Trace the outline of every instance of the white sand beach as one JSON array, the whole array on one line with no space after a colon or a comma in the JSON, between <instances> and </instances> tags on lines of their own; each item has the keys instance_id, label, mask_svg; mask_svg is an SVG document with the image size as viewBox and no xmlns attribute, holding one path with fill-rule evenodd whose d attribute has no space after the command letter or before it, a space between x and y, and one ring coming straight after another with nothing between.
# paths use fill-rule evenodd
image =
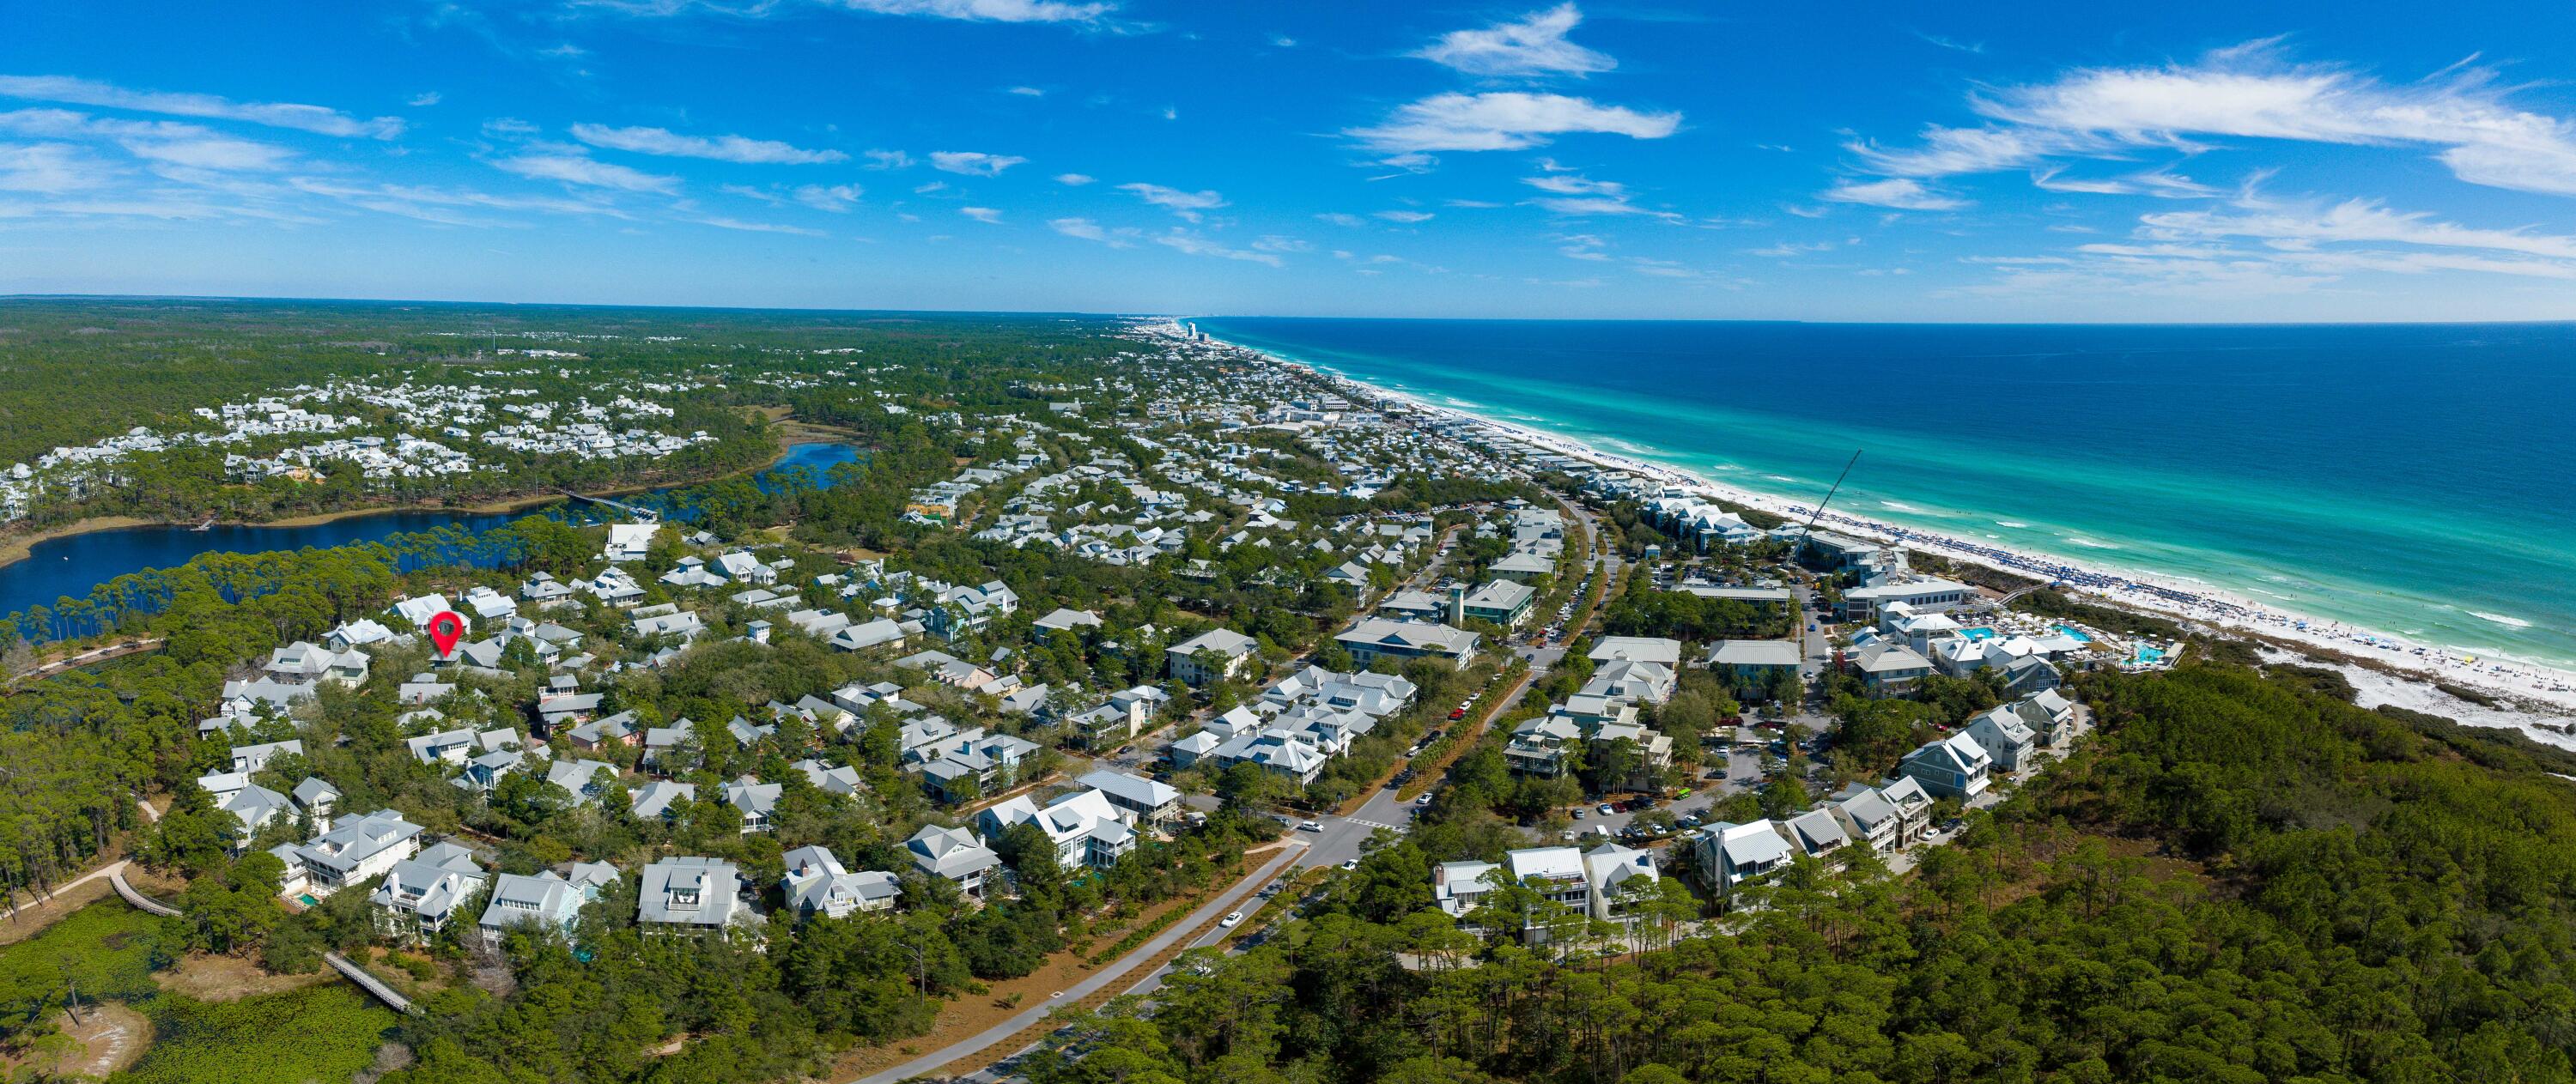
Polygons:
<instances>
[{"instance_id":1,"label":"white sand beach","mask_svg":"<svg viewBox=\"0 0 2576 1084\"><path fill-rule=\"evenodd\" d=\"M2026 577L2055 581L2066 588L2146 612L2312 646L2415 675L2411 684L2359 666L2347 669L2375 680L2355 679L2371 693L2365 704L2395 703L2481 725L2510 726L2555 744L2576 748L2576 738L2540 724L2563 725L2576 715L2576 673L2529 663L2470 655L2450 648L2413 642L2403 637L2280 610L2204 584L1925 531L1827 509L1819 521L1833 530ZM1815 509L1799 501L1749 490L1671 466L1604 451L1575 439L1432 402L1396 389L1384 388L1229 342L1234 349L1341 384L1351 399L1393 402L1423 414L1465 422L1520 443L1789 518L1806 519ZM2508 700L2523 710L2481 708L2435 689L2437 680Z\"/></svg>"}]
</instances>

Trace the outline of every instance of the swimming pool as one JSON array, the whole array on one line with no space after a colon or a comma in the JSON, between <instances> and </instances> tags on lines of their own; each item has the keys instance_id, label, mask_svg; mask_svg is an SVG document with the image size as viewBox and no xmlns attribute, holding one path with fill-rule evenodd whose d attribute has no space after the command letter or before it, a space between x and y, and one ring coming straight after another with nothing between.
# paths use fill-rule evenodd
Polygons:
<instances>
[{"instance_id":1,"label":"swimming pool","mask_svg":"<svg viewBox=\"0 0 2576 1084\"><path fill-rule=\"evenodd\" d=\"M2163 660L2166 653L2161 649L2149 646L2141 645L2136 648L2132 663L2141 665L2157 663Z\"/></svg>"},{"instance_id":2,"label":"swimming pool","mask_svg":"<svg viewBox=\"0 0 2576 1084\"><path fill-rule=\"evenodd\" d=\"M1990 627L1979 626L1966 628L1961 630L1964 637L1973 641L1981 641L1993 639L1998 635L1996 630Z\"/></svg>"},{"instance_id":3,"label":"swimming pool","mask_svg":"<svg viewBox=\"0 0 2576 1084\"><path fill-rule=\"evenodd\" d=\"M2089 635L2066 625L2061 624L2054 626L2056 631L2080 643L2091 643L2092 639Z\"/></svg>"}]
</instances>

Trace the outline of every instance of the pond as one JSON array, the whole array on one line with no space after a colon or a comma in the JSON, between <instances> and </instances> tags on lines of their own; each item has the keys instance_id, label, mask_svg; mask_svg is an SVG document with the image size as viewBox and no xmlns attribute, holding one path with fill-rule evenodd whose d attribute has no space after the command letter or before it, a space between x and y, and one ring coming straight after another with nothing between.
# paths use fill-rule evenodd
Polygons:
<instances>
[{"instance_id":1,"label":"pond","mask_svg":"<svg viewBox=\"0 0 2576 1084\"><path fill-rule=\"evenodd\" d=\"M216 525L200 532L183 526L149 525L96 531L47 540L34 546L26 559L0 566L0 615L14 614L38 605L53 605L60 597L84 597L97 585L142 569L179 567L200 554L219 552L252 553L352 545L450 526L469 532L480 532L531 514L566 514L585 519L595 510L567 508L567 502L557 501L507 513L409 510L381 512L298 526ZM780 461L753 475L754 482L771 491L780 473L797 469L810 470L818 483L825 483L830 468L861 459L861 450L847 443L820 441L791 444ZM659 490L643 495L647 499L670 491Z\"/></svg>"}]
</instances>

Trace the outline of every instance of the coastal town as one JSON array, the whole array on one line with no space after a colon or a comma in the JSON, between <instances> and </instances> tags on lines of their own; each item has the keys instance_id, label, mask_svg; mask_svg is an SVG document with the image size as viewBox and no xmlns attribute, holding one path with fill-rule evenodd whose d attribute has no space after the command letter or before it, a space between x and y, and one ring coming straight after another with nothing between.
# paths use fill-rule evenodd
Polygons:
<instances>
[{"instance_id":1,"label":"coastal town","mask_svg":"<svg viewBox=\"0 0 2576 1084\"><path fill-rule=\"evenodd\" d=\"M759 376L714 364L547 398L488 368L471 383L333 381L197 410L198 431L135 430L13 470L19 499L77 501L133 462L183 447L219 448L235 485L309 485L344 464L369 481L494 470L493 455L658 459L716 439L673 419L708 416L710 386L806 397L801 441L863 441L864 470L792 485L559 506L494 531L470 553L415 539L392 568L306 572L233 594L306 599L239 656L171 629L135 665L184 650L222 678L183 710L184 734L130 795L157 899L111 869L119 893L190 926L198 951L259 951L281 970L316 951L390 1008L507 1003L555 952L736 951L801 961L829 938L897 939L813 972L807 994L858 982L939 1046L840 1043L831 1070L865 1082L945 1076L1061 1049L1043 1005L978 1007L969 990L1079 965L1100 997L1188 983L1360 885L1385 883L1444 929L1409 959L1596 959L1741 931L1820 878L1905 876L2083 749L2100 725L2083 691L2105 677L2162 674L2209 648L2205 633L2074 599L2147 587L1756 500L1210 341L1183 322L1127 320L1094 331L1092 362L1034 368L977 397L918 365L859 365L828 347L765 355ZM12 867L11 901L42 902L82 864L23 852ZM23 618L8 624L22 656L92 651L127 632L47 636ZM215 907L256 914L242 932L210 933ZM75 668L19 691L100 680Z\"/></svg>"}]
</instances>

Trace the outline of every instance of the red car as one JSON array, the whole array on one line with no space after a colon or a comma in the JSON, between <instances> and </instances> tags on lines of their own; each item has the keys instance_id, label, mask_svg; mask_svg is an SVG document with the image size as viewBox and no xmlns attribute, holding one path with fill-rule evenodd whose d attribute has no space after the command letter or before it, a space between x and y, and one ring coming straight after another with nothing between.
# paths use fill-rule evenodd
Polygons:
<instances>
[{"instance_id":1,"label":"red car","mask_svg":"<svg viewBox=\"0 0 2576 1084\"><path fill-rule=\"evenodd\" d=\"M1453 709L1448 718L1451 720L1458 720L1463 718L1466 714L1466 708Z\"/></svg>"}]
</instances>

